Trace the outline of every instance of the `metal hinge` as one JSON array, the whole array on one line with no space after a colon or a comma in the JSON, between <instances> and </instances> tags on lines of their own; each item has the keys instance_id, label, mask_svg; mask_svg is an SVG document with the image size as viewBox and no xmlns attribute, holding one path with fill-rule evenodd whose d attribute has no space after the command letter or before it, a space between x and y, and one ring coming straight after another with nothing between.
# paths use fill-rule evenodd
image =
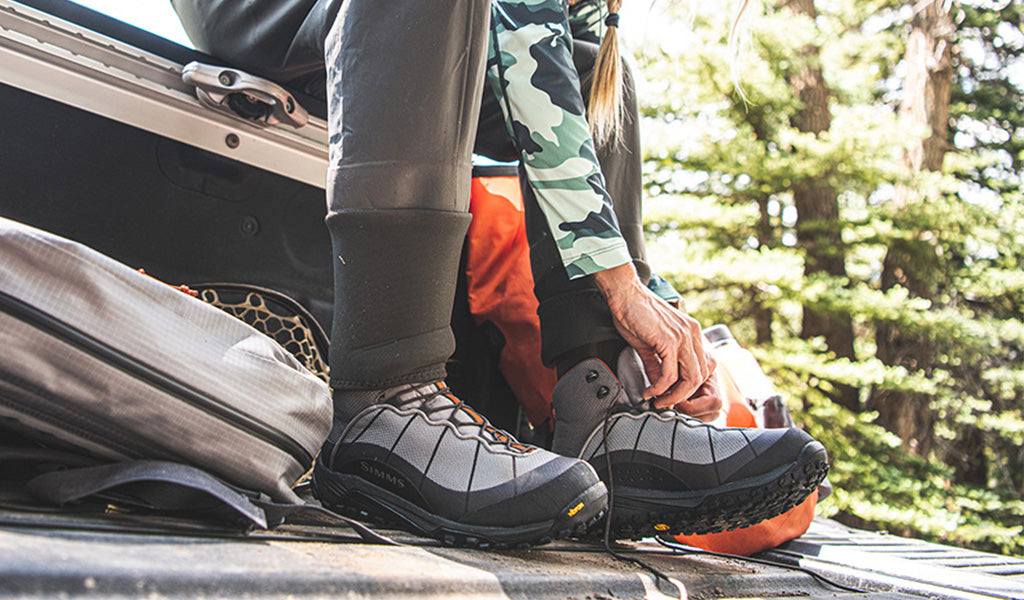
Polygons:
<instances>
[{"instance_id":1,"label":"metal hinge","mask_svg":"<svg viewBox=\"0 0 1024 600\"><path fill-rule=\"evenodd\" d=\"M239 70L192 61L182 69L182 82L196 87L196 96L202 104L213 109L230 113L261 126L267 126L283 123L299 129L308 122L308 113L287 90L270 81Z\"/></svg>"}]
</instances>

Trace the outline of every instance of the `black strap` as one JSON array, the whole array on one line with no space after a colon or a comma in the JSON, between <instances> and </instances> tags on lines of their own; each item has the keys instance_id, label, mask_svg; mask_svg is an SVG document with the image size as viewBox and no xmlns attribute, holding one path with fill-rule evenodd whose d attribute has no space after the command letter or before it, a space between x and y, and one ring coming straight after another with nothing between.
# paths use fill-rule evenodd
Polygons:
<instances>
[{"instance_id":1,"label":"black strap","mask_svg":"<svg viewBox=\"0 0 1024 600\"><path fill-rule=\"evenodd\" d=\"M314 513L328 517L331 521L343 523L356 532L364 541L384 545L403 545L387 537L376 532L359 522L348 518L315 504L282 504L259 500L254 503L263 509L269 522L274 526L286 522L288 518L303 513Z\"/></svg>"},{"instance_id":2,"label":"black strap","mask_svg":"<svg viewBox=\"0 0 1024 600\"><path fill-rule=\"evenodd\" d=\"M250 499L204 471L178 463L150 460L138 460L83 468L55 471L38 476L27 483L26 487L31 494L40 500L61 506L95 497L102 497L152 509L176 511L202 511L210 508L212 500L218 505L228 507L254 525L264 529L268 527L267 519L262 509L254 505Z\"/></svg>"},{"instance_id":3,"label":"black strap","mask_svg":"<svg viewBox=\"0 0 1024 600\"><path fill-rule=\"evenodd\" d=\"M27 491L40 500L61 506L93 497L100 497L152 509L191 512L227 508L250 524L265 529L281 524L290 516L303 512L316 512L348 526L366 542L390 545L399 545L358 522L312 504L291 504L275 503L257 495L253 497L231 487L203 470L178 463L153 460L136 460L83 468L50 472L34 478L26 484Z\"/></svg>"}]
</instances>

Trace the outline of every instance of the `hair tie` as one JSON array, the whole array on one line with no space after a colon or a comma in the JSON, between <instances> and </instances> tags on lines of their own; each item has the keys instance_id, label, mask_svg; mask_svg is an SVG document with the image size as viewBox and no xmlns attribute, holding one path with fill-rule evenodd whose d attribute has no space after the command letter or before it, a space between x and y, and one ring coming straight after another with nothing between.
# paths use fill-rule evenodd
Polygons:
<instances>
[{"instance_id":1,"label":"hair tie","mask_svg":"<svg viewBox=\"0 0 1024 600\"><path fill-rule=\"evenodd\" d=\"M607 27L618 27L619 23L619 13L609 13L605 18L604 22Z\"/></svg>"}]
</instances>

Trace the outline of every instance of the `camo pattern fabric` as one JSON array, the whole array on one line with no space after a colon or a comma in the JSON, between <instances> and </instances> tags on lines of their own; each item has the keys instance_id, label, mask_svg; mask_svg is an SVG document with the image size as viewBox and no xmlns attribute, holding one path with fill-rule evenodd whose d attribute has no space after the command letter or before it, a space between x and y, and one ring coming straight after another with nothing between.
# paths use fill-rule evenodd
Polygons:
<instances>
[{"instance_id":1,"label":"camo pattern fabric","mask_svg":"<svg viewBox=\"0 0 1024 600\"><path fill-rule=\"evenodd\" d=\"M573 39L599 44L604 34L604 20L607 15L607 6L604 0L569 0L568 19L570 25L571 35Z\"/></svg>"},{"instance_id":2,"label":"camo pattern fabric","mask_svg":"<svg viewBox=\"0 0 1024 600\"><path fill-rule=\"evenodd\" d=\"M606 190L585 116L585 110L571 53L572 43L566 12L561 0L493 0L488 50L487 79L499 100L507 125L520 153L526 172L555 241L568 276L572 280L632 261L615 217L611 198Z\"/></svg>"}]
</instances>

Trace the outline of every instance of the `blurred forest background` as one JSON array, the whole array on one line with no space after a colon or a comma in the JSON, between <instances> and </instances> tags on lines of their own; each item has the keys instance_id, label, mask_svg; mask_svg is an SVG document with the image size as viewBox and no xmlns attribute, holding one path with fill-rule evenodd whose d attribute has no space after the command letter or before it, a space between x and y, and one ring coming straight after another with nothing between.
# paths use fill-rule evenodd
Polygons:
<instances>
[{"instance_id":1,"label":"blurred forest background","mask_svg":"<svg viewBox=\"0 0 1024 600\"><path fill-rule=\"evenodd\" d=\"M652 266L680 290L691 313L705 325L725 322L762 363L803 425L831 449L835 492L818 511L848 524L997 552L1024 555L1024 268L1024 198L1021 191L1024 145L1022 0L900 1L884 0L762 0L749 6L732 62L728 40L734 4L639 0L645 40L633 44L643 106L648 231Z\"/></svg>"}]
</instances>

